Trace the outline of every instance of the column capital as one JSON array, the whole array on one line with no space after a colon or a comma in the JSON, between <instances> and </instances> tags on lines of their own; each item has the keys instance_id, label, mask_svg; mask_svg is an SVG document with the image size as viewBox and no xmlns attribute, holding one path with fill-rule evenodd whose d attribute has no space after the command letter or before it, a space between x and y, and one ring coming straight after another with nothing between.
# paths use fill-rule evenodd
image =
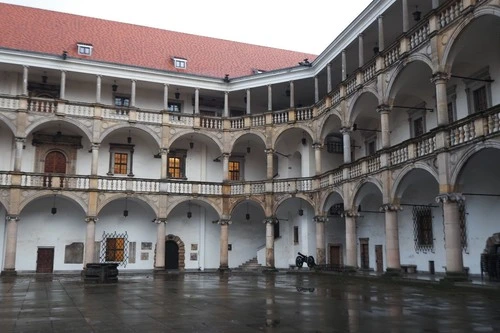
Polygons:
<instances>
[{"instance_id":1,"label":"column capital","mask_svg":"<svg viewBox=\"0 0 500 333\"><path fill-rule=\"evenodd\" d=\"M137 82L136 81L136 79L131 79L130 81L133 83Z\"/></svg>"},{"instance_id":2,"label":"column capital","mask_svg":"<svg viewBox=\"0 0 500 333\"><path fill-rule=\"evenodd\" d=\"M160 155L167 155L169 152L169 148L160 148L159 151Z\"/></svg>"},{"instance_id":3,"label":"column capital","mask_svg":"<svg viewBox=\"0 0 500 333\"><path fill-rule=\"evenodd\" d=\"M387 203L381 205L379 211L384 212L395 212L403 210L401 206L396 204Z\"/></svg>"},{"instance_id":4,"label":"column capital","mask_svg":"<svg viewBox=\"0 0 500 333\"><path fill-rule=\"evenodd\" d=\"M266 154L273 154L274 153L274 149L270 148L267 148L264 150Z\"/></svg>"},{"instance_id":5,"label":"column capital","mask_svg":"<svg viewBox=\"0 0 500 333\"><path fill-rule=\"evenodd\" d=\"M164 87L169 87L169 83L164 83Z\"/></svg>"},{"instance_id":6,"label":"column capital","mask_svg":"<svg viewBox=\"0 0 500 333\"><path fill-rule=\"evenodd\" d=\"M443 81L447 81L451 78L451 74L450 73L442 72L437 72L432 74L431 82L435 83L435 84Z\"/></svg>"},{"instance_id":7,"label":"column capital","mask_svg":"<svg viewBox=\"0 0 500 333\"><path fill-rule=\"evenodd\" d=\"M340 130L341 133L344 134L350 134L352 131L350 127L342 127Z\"/></svg>"},{"instance_id":8,"label":"column capital","mask_svg":"<svg viewBox=\"0 0 500 333\"><path fill-rule=\"evenodd\" d=\"M157 218L152 221L153 222L156 224L167 223L167 218Z\"/></svg>"},{"instance_id":9,"label":"column capital","mask_svg":"<svg viewBox=\"0 0 500 333\"><path fill-rule=\"evenodd\" d=\"M99 219L98 217L94 216L88 216L85 218L85 222L87 223L92 222L97 223Z\"/></svg>"},{"instance_id":10,"label":"column capital","mask_svg":"<svg viewBox=\"0 0 500 333\"><path fill-rule=\"evenodd\" d=\"M317 223L324 223L329 221L327 220L329 220L327 216L322 216L318 215L313 217L313 221Z\"/></svg>"},{"instance_id":11,"label":"column capital","mask_svg":"<svg viewBox=\"0 0 500 333\"><path fill-rule=\"evenodd\" d=\"M266 217L263 221L264 224L275 224L279 221L278 220L275 216L270 216L272 217Z\"/></svg>"},{"instance_id":12,"label":"column capital","mask_svg":"<svg viewBox=\"0 0 500 333\"><path fill-rule=\"evenodd\" d=\"M376 111L379 113L390 113L392 109L390 105L384 104L382 104L377 106Z\"/></svg>"},{"instance_id":13,"label":"column capital","mask_svg":"<svg viewBox=\"0 0 500 333\"><path fill-rule=\"evenodd\" d=\"M231 155L231 153L225 152L222 153L223 158L229 158Z\"/></svg>"},{"instance_id":14,"label":"column capital","mask_svg":"<svg viewBox=\"0 0 500 333\"><path fill-rule=\"evenodd\" d=\"M21 137L15 137L15 141L17 142L24 143L26 142L26 138L24 137L25 138Z\"/></svg>"},{"instance_id":15,"label":"column capital","mask_svg":"<svg viewBox=\"0 0 500 333\"><path fill-rule=\"evenodd\" d=\"M217 225L218 224L222 226L224 225L228 225L232 224L232 221L228 219L220 219L217 221Z\"/></svg>"},{"instance_id":16,"label":"column capital","mask_svg":"<svg viewBox=\"0 0 500 333\"><path fill-rule=\"evenodd\" d=\"M17 222L21 219L20 218L19 215L9 214L10 215L6 215L5 218L6 222L12 221Z\"/></svg>"},{"instance_id":17,"label":"column capital","mask_svg":"<svg viewBox=\"0 0 500 333\"><path fill-rule=\"evenodd\" d=\"M458 203L466 201L465 200L465 198L462 193L442 193L444 194L439 194L435 199L437 203L443 203L454 202Z\"/></svg>"},{"instance_id":18,"label":"column capital","mask_svg":"<svg viewBox=\"0 0 500 333\"><path fill-rule=\"evenodd\" d=\"M320 143L313 143L312 145L313 149L317 150L315 149L319 150L323 148L323 145Z\"/></svg>"},{"instance_id":19,"label":"column capital","mask_svg":"<svg viewBox=\"0 0 500 333\"><path fill-rule=\"evenodd\" d=\"M357 211L353 210L346 210L348 211L344 211L341 213L341 217L359 217L360 215Z\"/></svg>"},{"instance_id":20,"label":"column capital","mask_svg":"<svg viewBox=\"0 0 500 333\"><path fill-rule=\"evenodd\" d=\"M100 147L100 143L96 143L94 142L92 143L91 144L91 149L99 149Z\"/></svg>"}]
</instances>

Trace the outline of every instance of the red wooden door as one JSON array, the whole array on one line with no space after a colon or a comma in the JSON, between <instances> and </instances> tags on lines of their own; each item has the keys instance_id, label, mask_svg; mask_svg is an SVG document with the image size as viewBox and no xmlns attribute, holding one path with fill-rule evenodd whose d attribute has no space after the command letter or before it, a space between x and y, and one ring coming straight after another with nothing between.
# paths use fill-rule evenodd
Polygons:
<instances>
[{"instance_id":1,"label":"red wooden door","mask_svg":"<svg viewBox=\"0 0 500 333\"><path fill-rule=\"evenodd\" d=\"M338 245L331 245L330 248L330 263L333 265L338 265L342 264L342 258L341 247Z\"/></svg>"},{"instance_id":2,"label":"red wooden door","mask_svg":"<svg viewBox=\"0 0 500 333\"><path fill-rule=\"evenodd\" d=\"M66 172L66 158L64 154L58 151L52 151L46 155L45 162L44 172L47 173L58 173L65 174Z\"/></svg>"},{"instance_id":3,"label":"red wooden door","mask_svg":"<svg viewBox=\"0 0 500 333\"><path fill-rule=\"evenodd\" d=\"M53 271L54 253L54 248L38 248L37 256L36 271L38 273L52 273Z\"/></svg>"}]
</instances>

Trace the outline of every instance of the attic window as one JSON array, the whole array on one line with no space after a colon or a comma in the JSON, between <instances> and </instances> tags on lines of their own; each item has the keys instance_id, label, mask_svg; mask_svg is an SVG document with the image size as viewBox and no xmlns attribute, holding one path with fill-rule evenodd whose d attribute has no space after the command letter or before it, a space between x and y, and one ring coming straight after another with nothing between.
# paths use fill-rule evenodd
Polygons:
<instances>
[{"instance_id":1,"label":"attic window","mask_svg":"<svg viewBox=\"0 0 500 333\"><path fill-rule=\"evenodd\" d=\"M265 70L257 69L253 69L253 73L256 74L260 74L266 72Z\"/></svg>"},{"instance_id":2,"label":"attic window","mask_svg":"<svg viewBox=\"0 0 500 333\"><path fill-rule=\"evenodd\" d=\"M80 55L91 56L92 54L92 50L93 46L91 44L87 44L79 43L77 44L78 50L78 54Z\"/></svg>"},{"instance_id":3,"label":"attic window","mask_svg":"<svg viewBox=\"0 0 500 333\"><path fill-rule=\"evenodd\" d=\"M182 58L176 58L174 57L173 59L174 63L174 67L177 68L182 69L186 69L187 65L187 60Z\"/></svg>"}]
</instances>

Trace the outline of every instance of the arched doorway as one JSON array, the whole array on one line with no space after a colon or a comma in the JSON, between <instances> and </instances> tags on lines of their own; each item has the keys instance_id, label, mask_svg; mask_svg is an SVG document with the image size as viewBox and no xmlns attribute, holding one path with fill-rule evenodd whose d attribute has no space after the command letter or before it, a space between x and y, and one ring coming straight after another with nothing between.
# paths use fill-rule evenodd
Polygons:
<instances>
[{"instance_id":1,"label":"arched doorway","mask_svg":"<svg viewBox=\"0 0 500 333\"><path fill-rule=\"evenodd\" d=\"M179 247L177 243L173 240L168 240L166 241L165 252L165 269L178 269L179 267Z\"/></svg>"},{"instance_id":2,"label":"arched doorway","mask_svg":"<svg viewBox=\"0 0 500 333\"><path fill-rule=\"evenodd\" d=\"M44 172L47 173L58 173L65 174L66 172L66 157L62 152L58 151L51 151L46 155L44 167Z\"/></svg>"}]
</instances>

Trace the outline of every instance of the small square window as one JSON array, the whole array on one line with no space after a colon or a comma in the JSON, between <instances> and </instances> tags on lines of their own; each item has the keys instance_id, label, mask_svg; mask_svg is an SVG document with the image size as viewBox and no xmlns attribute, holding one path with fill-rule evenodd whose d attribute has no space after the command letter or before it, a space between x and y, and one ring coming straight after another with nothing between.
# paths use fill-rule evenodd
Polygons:
<instances>
[{"instance_id":1,"label":"small square window","mask_svg":"<svg viewBox=\"0 0 500 333\"><path fill-rule=\"evenodd\" d=\"M119 96L115 96L115 103L114 101L115 106L122 107L129 107L130 105L130 99L129 97Z\"/></svg>"},{"instance_id":2,"label":"small square window","mask_svg":"<svg viewBox=\"0 0 500 333\"><path fill-rule=\"evenodd\" d=\"M174 67L177 68L182 69L186 69L187 65L187 61L186 59L178 58L173 58L174 63Z\"/></svg>"},{"instance_id":3,"label":"small square window","mask_svg":"<svg viewBox=\"0 0 500 333\"><path fill-rule=\"evenodd\" d=\"M175 102L168 102L168 111L173 112L181 112L181 103Z\"/></svg>"},{"instance_id":4,"label":"small square window","mask_svg":"<svg viewBox=\"0 0 500 333\"><path fill-rule=\"evenodd\" d=\"M78 54L80 55L91 56L92 54L92 45L82 44L77 44L78 48Z\"/></svg>"}]
</instances>

